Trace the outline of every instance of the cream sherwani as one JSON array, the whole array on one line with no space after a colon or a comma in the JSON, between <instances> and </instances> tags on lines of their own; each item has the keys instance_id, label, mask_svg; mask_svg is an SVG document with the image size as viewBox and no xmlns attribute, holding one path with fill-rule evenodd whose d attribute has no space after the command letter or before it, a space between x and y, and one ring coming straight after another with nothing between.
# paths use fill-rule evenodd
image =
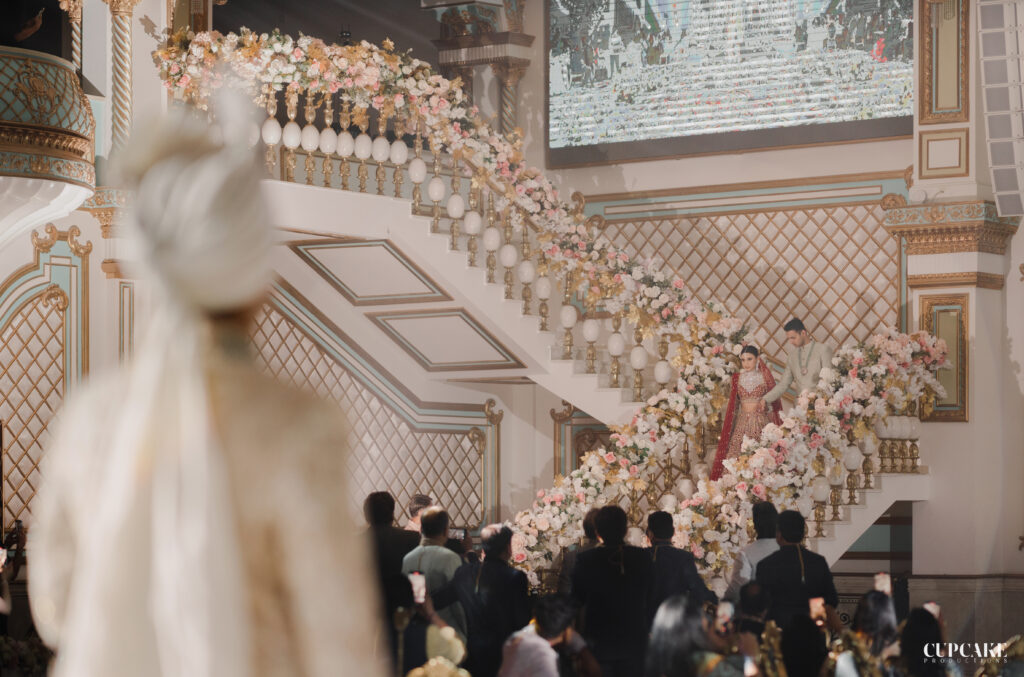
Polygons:
<instances>
[{"instance_id":1,"label":"cream sherwani","mask_svg":"<svg viewBox=\"0 0 1024 677\"><path fill-rule=\"evenodd\" d=\"M795 349L788 353L785 371L775 387L762 398L769 403L777 401L792 384L797 393L814 389L818 383L820 371L826 367L830 367L833 354L833 349L825 344L810 340L807 345Z\"/></svg>"},{"instance_id":2,"label":"cream sherwani","mask_svg":"<svg viewBox=\"0 0 1024 677\"><path fill-rule=\"evenodd\" d=\"M373 658L377 605L375 580L370 576L370 548L356 528L347 495L346 434L337 409L264 376L249 359L233 359L217 353L207 374L233 500L243 563L248 619L251 631L251 677L333 677L337 675L384 676L384 668ZM110 436L124 403L124 372L86 388L66 411L57 438L48 450L46 485L33 508L31 597L39 634L50 646L60 646L81 629L71 623L82 550L105 547L106 534L96 532L93 515L102 468L109 462ZM159 677L136 669L158 648L151 641L128 644L112 659L116 666L100 677ZM106 626L112 610L92 609L90 625ZM108 566L123 569L128 577L139 567L111 560ZM70 664L60 674L94 677ZM186 627L193 619L181 618Z\"/></svg>"}]
</instances>

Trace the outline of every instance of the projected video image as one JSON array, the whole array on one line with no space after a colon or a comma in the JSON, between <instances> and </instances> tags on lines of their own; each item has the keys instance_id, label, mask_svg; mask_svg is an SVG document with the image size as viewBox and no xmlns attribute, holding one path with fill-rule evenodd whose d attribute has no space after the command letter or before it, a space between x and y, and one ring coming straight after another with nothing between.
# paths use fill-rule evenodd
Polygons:
<instances>
[{"instance_id":1,"label":"projected video image","mask_svg":"<svg viewBox=\"0 0 1024 677\"><path fill-rule=\"evenodd\" d=\"M912 0L548 0L549 97L548 146L554 149L834 123L906 117L912 115Z\"/></svg>"}]
</instances>

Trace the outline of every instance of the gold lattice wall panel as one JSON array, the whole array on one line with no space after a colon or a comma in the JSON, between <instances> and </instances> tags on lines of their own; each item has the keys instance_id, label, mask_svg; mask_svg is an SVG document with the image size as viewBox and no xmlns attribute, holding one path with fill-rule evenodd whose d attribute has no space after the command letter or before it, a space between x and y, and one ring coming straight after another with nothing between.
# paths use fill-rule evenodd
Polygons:
<instances>
[{"instance_id":1,"label":"gold lattice wall panel","mask_svg":"<svg viewBox=\"0 0 1024 677\"><path fill-rule=\"evenodd\" d=\"M883 229L883 210L879 204L847 204L751 213L721 214L607 223L605 233L632 255L659 257L688 283L698 297L717 299L746 321L752 332L751 341L778 359L784 359L786 350L782 326L792 316L802 317L816 338L836 347L850 340L861 340L885 325L897 326L899 309L899 270L897 241Z\"/></svg>"},{"instance_id":2,"label":"gold lattice wall panel","mask_svg":"<svg viewBox=\"0 0 1024 677\"><path fill-rule=\"evenodd\" d=\"M3 524L8 527L15 519L26 519L31 511L31 503L40 482L39 463L50 438L49 424L63 399L65 385L64 362L64 315L58 304L41 296L27 303L15 316L0 335L0 419L4 423L3 452Z\"/></svg>"},{"instance_id":3,"label":"gold lattice wall panel","mask_svg":"<svg viewBox=\"0 0 1024 677\"><path fill-rule=\"evenodd\" d=\"M353 501L359 503L370 491L389 490L398 502L397 518L404 523L404 507L414 493L427 493L449 511L454 525L478 526L482 513L482 469L480 455L466 434L461 432L417 431L388 407L380 398L273 307L265 307L258 317L254 339L262 364L281 380L337 403L349 426L350 452L349 463Z\"/></svg>"}]
</instances>

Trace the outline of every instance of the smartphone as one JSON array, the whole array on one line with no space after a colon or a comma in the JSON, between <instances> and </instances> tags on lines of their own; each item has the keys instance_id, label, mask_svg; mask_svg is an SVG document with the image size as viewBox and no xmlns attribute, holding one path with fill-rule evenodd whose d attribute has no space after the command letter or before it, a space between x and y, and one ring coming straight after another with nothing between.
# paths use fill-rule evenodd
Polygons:
<instances>
[{"instance_id":1,"label":"smartphone","mask_svg":"<svg viewBox=\"0 0 1024 677\"><path fill-rule=\"evenodd\" d=\"M729 633L731 628L731 624L734 616L734 608L731 602L725 601L721 601L716 607L714 627L716 633L720 635L725 635Z\"/></svg>"},{"instance_id":2,"label":"smartphone","mask_svg":"<svg viewBox=\"0 0 1024 677\"><path fill-rule=\"evenodd\" d=\"M419 572L414 572L407 575L412 586L414 602L418 604L421 604L425 602L426 594L426 582L425 575Z\"/></svg>"},{"instance_id":3,"label":"smartphone","mask_svg":"<svg viewBox=\"0 0 1024 677\"><path fill-rule=\"evenodd\" d=\"M815 621L820 626L825 624L827 618L824 598L819 597L809 599L809 610L811 619Z\"/></svg>"},{"instance_id":4,"label":"smartphone","mask_svg":"<svg viewBox=\"0 0 1024 677\"><path fill-rule=\"evenodd\" d=\"M940 619L941 609L940 604L930 601L923 604L923 608L933 615L936 619Z\"/></svg>"},{"instance_id":5,"label":"smartphone","mask_svg":"<svg viewBox=\"0 0 1024 677\"><path fill-rule=\"evenodd\" d=\"M459 541L464 541L466 538L467 529L451 528L448 531L448 538Z\"/></svg>"},{"instance_id":6,"label":"smartphone","mask_svg":"<svg viewBox=\"0 0 1024 677\"><path fill-rule=\"evenodd\" d=\"M880 572L875 575L874 580L874 589L883 593L891 597L892 595L892 586L891 577L888 573Z\"/></svg>"}]
</instances>

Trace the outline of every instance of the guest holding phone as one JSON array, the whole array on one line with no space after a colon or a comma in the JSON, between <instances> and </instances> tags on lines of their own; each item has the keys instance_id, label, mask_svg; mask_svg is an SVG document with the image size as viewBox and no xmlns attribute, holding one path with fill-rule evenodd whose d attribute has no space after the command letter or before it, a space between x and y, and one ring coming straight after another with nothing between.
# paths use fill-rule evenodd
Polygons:
<instances>
[{"instance_id":1,"label":"guest holding phone","mask_svg":"<svg viewBox=\"0 0 1024 677\"><path fill-rule=\"evenodd\" d=\"M403 558L402 573L407 575L416 572L423 574L426 578L426 593L432 595L449 583L462 563L461 557L445 547L450 521L448 513L440 507L431 506L420 513L421 543ZM466 618L460 603L456 602L439 612L443 620L457 631L463 639L467 636Z\"/></svg>"}]
</instances>

